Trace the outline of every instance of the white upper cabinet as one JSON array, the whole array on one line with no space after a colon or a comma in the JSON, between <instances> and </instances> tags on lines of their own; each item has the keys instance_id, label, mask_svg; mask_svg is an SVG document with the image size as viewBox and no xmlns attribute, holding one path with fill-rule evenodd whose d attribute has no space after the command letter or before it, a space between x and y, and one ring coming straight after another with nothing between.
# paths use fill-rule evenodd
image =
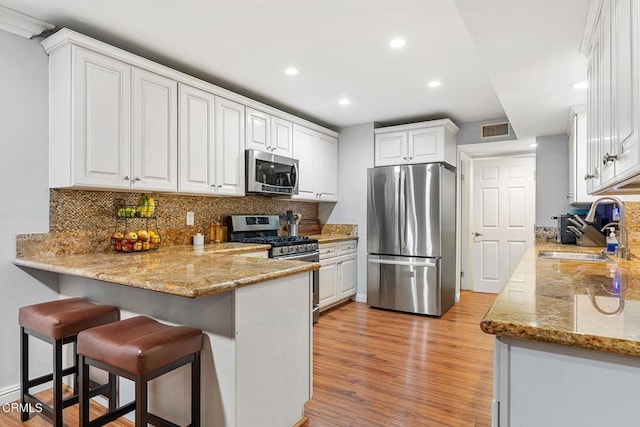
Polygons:
<instances>
[{"instance_id":1,"label":"white upper cabinet","mask_svg":"<svg viewBox=\"0 0 640 427\"><path fill-rule=\"evenodd\" d=\"M587 183L590 179L587 170L588 163L587 158L588 149L586 132L587 134L586 110L584 106L572 108L572 113L570 117L570 123L568 131L569 141L569 191L567 198L570 204L591 203L597 198L587 193Z\"/></svg>"},{"instance_id":2,"label":"white upper cabinet","mask_svg":"<svg viewBox=\"0 0 640 427\"><path fill-rule=\"evenodd\" d=\"M288 157L292 157L293 125L291 122L251 108L247 108L246 117L246 149L252 149Z\"/></svg>"},{"instance_id":3,"label":"white upper cabinet","mask_svg":"<svg viewBox=\"0 0 640 427\"><path fill-rule=\"evenodd\" d=\"M293 157L294 143L294 124L308 130L313 142L298 154L303 165L301 199L337 201L337 133L333 131L183 73L67 29L62 29L41 42L49 57L50 126L49 181L51 188L88 188L92 189L173 192L196 194L241 196L245 194L245 147L287 157Z\"/></svg>"},{"instance_id":4,"label":"white upper cabinet","mask_svg":"<svg viewBox=\"0 0 640 427\"><path fill-rule=\"evenodd\" d=\"M293 199L300 200L325 201L336 202L338 198L337 138L315 131L299 125L293 125L293 157L299 161L299 174L298 195L293 196Z\"/></svg>"},{"instance_id":5,"label":"white upper cabinet","mask_svg":"<svg viewBox=\"0 0 640 427\"><path fill-rule=\"evenodd\" d=\"M592 3L594 20L587 22L585 37L585 53L588 58L588 67L589 89L587 111L587 139L588 155L586 176L587 182L587 191L592 194L638 194L638 182L640 178L640 150L638 142L638 128L640 124L638 86L640 82L638 64L638 3L632 0L600 0Z\"/></svg>"},{"instance_id":6,"label":"white upper cabinet","mask_svg":"<svg viewBox=\"0 0 640 427\"><path fill-rule=\"evenodd\" d=\"M375 166L380 166L423 163L445 162L455 166L457 157L456 146L456 135L460 129L448 119L379 128L375 130Z\"/></svg>"},{"instance_id":7,"label":"white upper cabinet","mask_svg":"<svg viewBox=\"0 0 640 427\"><path fill-rule=\"evenodd\" d=\"M215 162L214 148L215 140L215 96L209 93L180 83L179 90L180 103L179 108L179 175L178 190L182 192L203 193L212 193L215 188L214 166Z\"/></svg>"},{"instance_id":8,"label":"white upper cabinet","mask_svg":"<svg viewBox=\"0 0 640 427\"><path fill-rule=\"evenodd\" d=\"M187 85L180 84L180 94L179 183L178 188L180 192L225 195L244 195L244 106Z\"/></svg>"},{"instance_id":9,"label":"white upper cabinet","mask_svg":"<svg viewBox=\"0 0 640 427\"><path fill-rule=\"evenodd\" d=\"M177 191L177 82L139 69L120 61L74 46L61 51L50 59L51 89L50 103L51 121L50 148L50 187L84 187L106 189L130 189L142 191Z\"/></svg>"},{"instance_id":10,"label":"white upper cabinet","mask_svg":"<svg viewBox=\"0 0 640 427\"><path fill-rule=\"evenodd\" d=\"M51 75L52 83L67 78L63 87L52 86L51 97L51 109L50 182L52 187L66 187L77 186L118 188L129 189L131 185L131 66L76 47L63 52L63 56L52 58L51 67ZM74 88L66 86L72 82ZM73 73L74 79L68 78ZM72 68L66 68L71 64Z\"/></svg>"},{"instance_id":11,"label":"white upper cabinet","mask_svg":"<svg viewBox=\"0 0 640 427\"><path fill-rule=\"evenodd\" d=\"M244 154L245 130L245 108L242 104L216 96L215 114L216 118L215 125L216 145L215 154L216 158L215 167L216 194L240 196L245 195L245 158Z\"/></svg>"},{"instance_id":12,"label":"white upper cabinet","mask_svg":"<svg viewBox=\"0 0 640 427\"><path fill-rule=\"evenodd\" d=\"M133 125L132 188L136 190L153 191L177 191L177 82L144 70L133 68Z\"/></svg>"}]
</instances>

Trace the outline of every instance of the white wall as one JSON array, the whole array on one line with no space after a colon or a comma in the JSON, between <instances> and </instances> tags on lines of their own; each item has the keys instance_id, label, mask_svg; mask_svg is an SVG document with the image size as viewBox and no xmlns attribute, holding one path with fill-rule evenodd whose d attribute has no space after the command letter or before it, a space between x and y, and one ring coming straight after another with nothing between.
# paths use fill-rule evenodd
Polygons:
<instances>
[{"instance_id":1,"label":"white wall","mask_svg":"<svg viewBox=\"0 0 640 427\"><path fill-rule=\"evenodd\" d=\"M567 135L537 136L536 141L536 214L535 225L540 226L557 226L557 220L550 219L553 216L566 213L574 208L568 202L567 196L569 189L568 152Z\"/></svg>"},{"instance_id":2,"label":"white wall","mask_svg":"<svg viewBox=\"0 0 640 427\"><path fill-rule=\"evenodd\" d=\"M319 208L320 223L357 224L359 237L357 259L357 272L358 276L357 293L357 301L366 301L366 261L367 249L366 234L367 212L367 169L374 166L374 130L373 123L366 123L341 129L338 147L339 201L334 204L320 203Z\"/></svg>"},{"instance_id":3,"label":"white wall","mask_svg":"<svg viewBox=\"0 0 640 427\"><path fill-rule=\"evenodd\" d=\"M19 380L19 345L18 308L21 306L58 298L57 276L47 273L23 270L13 265L12 261L15 257L15 235L21 233L47 232L49 213L48 168L48 80L47 57L37 40L28 40L0 31L0 179L2 183L0 194L0 323L0 377L0 402L16 399ZM42 362L51 360L49 345L34 343L31 348L36 353L31 366L36 375L43 374L48 366Z\"/></svg>"}]
</instances>

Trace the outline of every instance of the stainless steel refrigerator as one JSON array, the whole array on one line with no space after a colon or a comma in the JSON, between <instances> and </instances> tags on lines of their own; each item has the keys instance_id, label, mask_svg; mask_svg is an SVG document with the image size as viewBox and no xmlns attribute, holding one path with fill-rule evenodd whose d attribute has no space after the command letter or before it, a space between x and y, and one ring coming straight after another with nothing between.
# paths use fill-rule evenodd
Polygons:
<instances>
[{"instance_id":1,"label":"stainless steel refrigerator","mask_svg":"<svg viewBox=\"0 0 640 427\"><path fill-rule=\"evenodd\" d=\"M456 190L455 169L449 165L438 163L368 168L368 210L367 233L368 262L367 271L367 302L369 306L408 312L439 316L454 304L455 296L456 248Z\"/></svg>"}]
</instances>

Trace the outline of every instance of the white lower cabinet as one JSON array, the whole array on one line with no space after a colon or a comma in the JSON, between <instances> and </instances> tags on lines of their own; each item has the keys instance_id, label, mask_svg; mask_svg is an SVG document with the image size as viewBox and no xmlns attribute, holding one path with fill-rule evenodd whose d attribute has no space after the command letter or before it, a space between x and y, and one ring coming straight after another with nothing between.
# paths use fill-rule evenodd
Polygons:
<instances>
[{"instance_id":1,"label":"white lower cabinet","mask_svg":"<svg viewBox=\"0 0 640 427\"><path fill-rule=\"evenodd\" d=\"M343 242L319 244L321 269L319 275L319 304L321 310L325 309L352 297L356 292L357 279L356 258L357 240L352 240Z\"/></svg>"},{"instance_id":2,"label":"white lower cabinet","mask_svg":"<svg viewBox=\"0 0 640 427\"><path fill-rule=\"evenodd\" d=\"M492 421L493 426L551 427L570 426L592 427L609 426L637 426L637 396L640 391L640 358L624 356L562 345L502 337L496 337L494 349L494 391Z\"/></svg>"}]
</instances>

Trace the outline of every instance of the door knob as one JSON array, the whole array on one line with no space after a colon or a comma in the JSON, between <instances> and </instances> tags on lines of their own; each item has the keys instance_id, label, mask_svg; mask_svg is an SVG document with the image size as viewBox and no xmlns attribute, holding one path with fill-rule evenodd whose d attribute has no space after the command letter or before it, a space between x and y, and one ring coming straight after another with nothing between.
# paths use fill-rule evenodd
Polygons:
<instances>
[{"instance_id":1,"label":"door knob","mask_svg":"<svg viewBox=\"0 0 640 427\"><path fill-rule=\"evenodd\" d=\"M474 232L473 234L475 238L476 237L483 236L483 234L478 232Z\"/></svg>"}]
</instances>

